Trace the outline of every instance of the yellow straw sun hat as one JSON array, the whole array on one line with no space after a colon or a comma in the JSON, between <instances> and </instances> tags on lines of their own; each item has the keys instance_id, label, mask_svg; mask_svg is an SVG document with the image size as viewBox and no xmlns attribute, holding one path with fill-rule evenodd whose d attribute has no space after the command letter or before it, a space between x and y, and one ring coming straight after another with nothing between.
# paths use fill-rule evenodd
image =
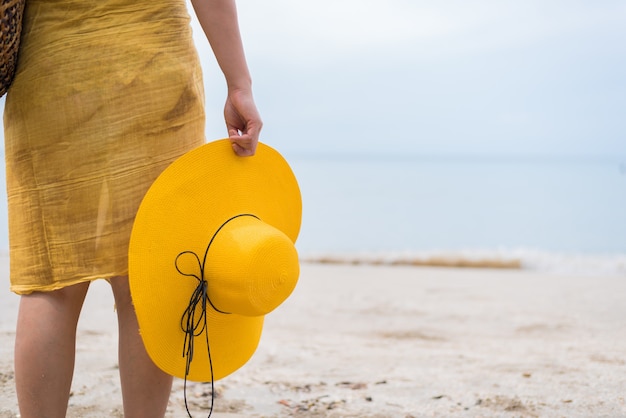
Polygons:
<instances>
[{"instance_id":1,"label":"yellow straw sun hat","mask_svg":"<svg viewBox=\"0 0 626 418\"><path fill-rule=\"evenodd\" d=\"M298 256L294 245L300 228L302 206L298 184L288 164L278 152L266 145L260 143L254 157L238 157L233 153L229 139L224 139L206 144L180 157L159 176L146 194L137 213L130 240L129 255L129 278L132 297L146 350L156 365L168 374L194 381L211 381L221 379L238 369L250 359L259 342L265 315L282 303L293 291L299 275Z\"/></svg>"}]
</instances>

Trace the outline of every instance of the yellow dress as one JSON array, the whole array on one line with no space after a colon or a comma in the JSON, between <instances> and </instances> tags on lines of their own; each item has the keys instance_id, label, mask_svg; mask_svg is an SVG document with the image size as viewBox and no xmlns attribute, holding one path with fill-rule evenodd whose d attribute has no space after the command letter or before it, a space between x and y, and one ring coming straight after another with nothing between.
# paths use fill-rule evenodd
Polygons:
<instances>
[{"instance_id":1,"label":"yellow dress","mask_svg":"<svg viewBox=\"0 0 626 418\"><path fill-rule=\"evenodd\" d=\"M204 143L204 99L201 70L191 34L190 19L184 0L27 0L18 71L7 96L4 116L11 274L11 290L19 294L57 289L80 282L126 275L128 243L134 217L143 196L159 173L181 154Z\"/></svg>"}]
</instances>

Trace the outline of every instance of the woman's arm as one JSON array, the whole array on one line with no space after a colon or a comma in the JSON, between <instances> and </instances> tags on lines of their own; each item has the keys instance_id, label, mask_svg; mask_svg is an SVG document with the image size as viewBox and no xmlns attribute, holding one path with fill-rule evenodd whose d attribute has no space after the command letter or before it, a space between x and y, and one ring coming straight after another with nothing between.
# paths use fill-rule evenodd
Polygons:
<instances>
[{"instance_id":1,"label":"woman's arm","mask_svg":"<svg viewBox=\"0 0 626 418\"><path fill-rule=\"evenodd\" d=\"M217 61L225 77L228 89L228 95L224 111L226 124L234 151L241 156L247 156L254 155L262 126L262 122L252 95L251 78L245 56L239 28L235 0L191 0L199 21L213 50Z\"/></svg>"}]
</instances>

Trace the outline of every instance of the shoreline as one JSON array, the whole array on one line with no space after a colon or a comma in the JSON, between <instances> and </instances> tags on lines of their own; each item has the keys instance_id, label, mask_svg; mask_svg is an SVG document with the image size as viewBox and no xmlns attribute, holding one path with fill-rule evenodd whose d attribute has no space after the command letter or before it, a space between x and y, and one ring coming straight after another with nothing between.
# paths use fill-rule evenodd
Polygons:
<instances>
[{"instance_id":1,"label":"shoreline","mask_svg":"<svg viewBox=\"0 0 626 418\"><path fill-rule=\"evenodd\" d=\"M326 255L328 256L307 257L302 262L313 264L360 265L383 266L436 267L458 268L507 269L521 269L523 268L521 259L502 259L490 258L473 259L465 257L446 256L445 255L418 257L419 256L407 257L364 256L338 256Z\"/></svg>"},{"instance_id":2,"label":"shoreline","mask_svg":"<svg viewBox=\"0 0 626 418\"><path fill-rule=\"evenodd\" d=\"M594 254L549 252L521 248L523 249L467 250L401 251L393 252L355 252L333 253L309 253L301 256L301 262L311 264L383 266L429 267L484 269L521 270L538 273L595 276L614 276L626 278L626 254Z\"/></svg>"}]
</instances>

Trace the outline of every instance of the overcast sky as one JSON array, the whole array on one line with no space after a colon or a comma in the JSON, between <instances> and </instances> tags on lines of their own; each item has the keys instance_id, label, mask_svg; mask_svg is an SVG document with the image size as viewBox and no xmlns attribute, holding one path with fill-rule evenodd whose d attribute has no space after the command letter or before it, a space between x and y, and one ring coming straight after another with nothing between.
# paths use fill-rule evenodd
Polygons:
<instances>
[{"instance_id":1,"label":"overcast sky","mask_svg":"<svg viewBox=\"0 0 626 418\"><path fill-rule=\"evenodd\" d=\"M446 0L440 1L398 0L373 1L369 0L240 0L238 4L243 36L254 80L255 94L265 122L262 140L289 154L485 154L607 156L626 156L626 5L625 1L499 0ZM195 32L205 71L209 139L225 136L220 110L224 99L224 84L198 28Z\"/></svg>"},{"instance_id":2,"label":"overcast sky","mask_svg":"<svg viewBox=\"0 0 626 418\"><path fill-rule=\"evenodd\" d=\"M261 139L288 157L304 156L472 154L485 155L528 155L609 157L626 166L626 1L622 0L376 0L238 0L240 19L250 67L253 73L255 94L266 125ZM196 40L204 67L207 102L207 138L211 140L225 136L222 108L225 96L224 82L199 27L194 23ZM0 248L6 248L6 208L2 197L0 207ZM4 171L0 191L4 195Z\"/></svg>"}]
</instances>

